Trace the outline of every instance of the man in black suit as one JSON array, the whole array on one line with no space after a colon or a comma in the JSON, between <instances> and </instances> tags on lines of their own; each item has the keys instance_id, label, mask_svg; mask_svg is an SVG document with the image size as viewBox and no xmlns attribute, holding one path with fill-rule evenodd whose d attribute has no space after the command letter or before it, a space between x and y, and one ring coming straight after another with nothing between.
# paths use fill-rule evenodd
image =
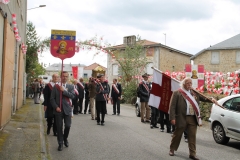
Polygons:
<instances>
[{"instance_id":1,"label":"man in black suit","mask_svg":"<svg viewBox=\"0 0 240 160\"><path fill-rule=\"evenodd\" d=\"M72 106L71 99L73 99L75 98L75 94L73 85L67 84L67 83L69 76L68 72L64 71L63 71L61 75L61 81L62 85L60 84L55 84L55 85L52 90L50 101L52 105L54 114L56 119L57 133L57 138L59 146L57 150L62 151L63 147L63 141L64 143L64 144L67 148L69 145L68 140L67 140L69 133L71 125L72 110ZM64 129L64 134L63 131L63 119L65 128ZM61 105L60 102L60 98L61 100Z\"/></svg>"},{"instance_id":2,"label":"man in black suit","mask_svg":"<svg viewBox=\"0 0 240 160\"><path fill-rule=\"evenodd\" d=\"M83 103L84 95L84 90L85 86L84 88L85 85L83 81L83 78L80 78L79 81L79 83L77 83L78 89L78 93L79 93L78 97L79 101L79 113L82 114Z\"/></svg>"},{"instance_id":3,"label":"man in black suit","mask_svg":"<svg viewBox=\"0 0 240 160\"><path fill-rule=\"evenodd\" d=\"M117 106L117 115L121 114L120 113L120 104L122 89L121 84L117 83L117 79L113 79L113 81L111 93L111 98L113 105L113 114L111 115L116 115L116 104Z\"/></svg>"},{"instance_id":4,"label":"man in black suit","mask_svg":"<svg viewBox=\"0 0 240 160\"><path fill-rule=\"evenodd\" d=\"M85 88L85 103L84 114L86 114L88 107L90 99L89 94L89 84L87 81L85 84L84 90ZM88 111L90 111L89 109Z\"/></svg>"},{"instance_id":5,"label":"man in black suit","mask_svg":"<svg viewBox=\"0 0 240 160\"><path fill-rule=\"evenodd\" d=\"M100 125L100 111L101 113L101 125L105 125L104 124L105 121L104 121L106 110L106 104L108 99L107 95L109 94L110 87L109 89L108 83L105 80L105 79L104 75L100 75L100 80L97 84L96 89L96 101L97 117L97 125Z\"/></svg>"},{"instance_id":6,"label":"man in black suit","mask_svg":"<svg viewBox=\"0 0 240 160\"><path fill-rule=\"evenodd\" d=\"M53 125L53 130L54 136L57 136L56 121L55 117L53 113L53 108L50 102L51 93L54 86L57 82L58 76L57 74L53 74L52 77L52 81L47 84L44 89L43 96L44 94L44 99L43 106L44 104L45 117L47 120L47 133L49 136L51 128Z\"/></svg>"},{"instance_id":7,"label":"man in black suit","mask_svg":"<svg viewBox=\"0 0 240 160\"><path fill-rule=\"evenodd\" d=\"M72 104L74 108L73 113L73 114L78 115L78 96L74 96L76 97L73 99L72 100ZM78 92L78 86L77 85L78 81L75 79L74 79L73 83L75 91L76 92ZM76 94L78 95L78 93Z\"/></svg>"}]
</instances>

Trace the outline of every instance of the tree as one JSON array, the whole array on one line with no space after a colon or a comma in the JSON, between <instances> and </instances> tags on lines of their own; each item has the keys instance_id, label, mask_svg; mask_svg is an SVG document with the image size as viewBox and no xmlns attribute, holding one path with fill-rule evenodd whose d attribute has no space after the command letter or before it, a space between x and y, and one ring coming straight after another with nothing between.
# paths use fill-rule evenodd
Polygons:
<instances>
[{"instance_id":1,"label":"tree","mask_svg":"<svg viewBox=\"0 0 240 160\"><path fill-rule=\"evenodd\" d=\"M102 36L99 40L96 36L94 38L82 42L78 42L78 46L83 49L87 50L91 50L95 49L96 50L96 54L94 55L100 55L100 52L106 53L108 54L118 63L119 67L119 73L121 81L123 88L123 92L125 100L126 101L130 102L132 98L132 97L136 96L136 91L138 84L139 79L135 77L137 76L141 76L145 71L146 65L148 64L148 60L146 56L145 57L145 52L147 48L144 44L144 40L142 40L138 35L136 43L132 45L128 45L123 49L116 49L115 47L111 47L111 44L102 41Z\"/></svg>"},{"instance_id":2,"label":"tree","mask_svg":"<svg viewBox=\"0 0 240 160\"><path fill-rule=\"evenodd\" d=\"M40 53L49 48L50 40L49 38L44 38L46 39L42 40L38 37L35 27L32 22L29 21L27 24L26 37L26 43L28 47L26 54L26 68L27 78L28 84L32 77L33 78L38 77L38 75L41 75L45 73L45 70L43 66L39 64L38 59L38 53Z\"/></svg>"}]
</instances>

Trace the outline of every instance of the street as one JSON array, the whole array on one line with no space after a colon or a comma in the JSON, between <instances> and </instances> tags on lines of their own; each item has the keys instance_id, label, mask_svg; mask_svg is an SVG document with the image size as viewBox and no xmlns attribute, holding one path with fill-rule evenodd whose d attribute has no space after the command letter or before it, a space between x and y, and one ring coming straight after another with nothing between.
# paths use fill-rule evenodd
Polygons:
<instances>
[{"instance_id":1,"label":"street","mask_svg":"<svg viewBox=\"0 0 240 160\"><path fill-rule=\"evenodd\" d=\"M105 126L98 126L95 120L91 120L90 114L84 114L74 115L68 140L70 144L68 148L64 146L63 151L58 151L57 148L58 147L57 138L53 136L52 132L47 137L47 141L51 158L55 160L69 159L74 160L119 160L117 159L126 160L131 160L135 159L142 160L172 160L189 159L188 145L183 138L178 150L173 157L168 155L170 142L171 142L171 134L164 132L162 132L158 129L150 129L150 124L148 123L144 124L140 122L140 118L135 116L135 111L133 106L121 105L121 112L120 116L112 115L112 107L109 103L107 107L108 113L105 118ZM224 160L228 159L235 160L240 160L239 152L240 146L240 142L231 139L229 143L226 146L217 144L213 139L211 130L207 126L199 128L198 126L197 139L197 154L198 158L206 160Z\"/></svg>"}]
</instances>

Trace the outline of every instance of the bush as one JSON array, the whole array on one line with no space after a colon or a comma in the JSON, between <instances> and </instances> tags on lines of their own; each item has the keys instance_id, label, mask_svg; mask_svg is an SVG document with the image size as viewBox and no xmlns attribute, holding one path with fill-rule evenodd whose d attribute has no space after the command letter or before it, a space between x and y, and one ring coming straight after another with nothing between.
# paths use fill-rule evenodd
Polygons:
<instances>
[{"instance_id":1,"label":"bush","mask_svg":"<svg viewBox=\"0 0 240 160\"><path fill-rule=\"evenodd\" d=\"M124 98L123 98L125 103L132 103L132 99L137 96L137 89L138 85L134 82L131 82L128 84L129 85L123 88L123 93L122 93Z\"/></svg>"}]
</instances>

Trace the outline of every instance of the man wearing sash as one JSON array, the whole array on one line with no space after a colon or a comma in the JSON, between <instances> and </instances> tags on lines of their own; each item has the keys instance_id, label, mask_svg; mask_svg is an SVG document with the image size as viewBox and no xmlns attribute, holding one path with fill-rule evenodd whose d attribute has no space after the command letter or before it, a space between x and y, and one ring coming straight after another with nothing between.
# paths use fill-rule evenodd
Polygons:
<instances>
[{"instance_id":1,"label":"man wearing sash","mask_svg":"<svg viewBox=\"0 0 240 160\"><path fill-rule=\"evenodd\" d=\"M79 101L79 113L82 114L83 104L84 94L84 90L85 86L84 88L85 85L83 81L83 78L80 78L79 81L79 83L77 83L78 89L78 93L79 93L78 97Z\"/></svg>"},{"instance_id":2,"label":"man wearing sash","mask_svg":"<svg viewBox=\"0 0 240 160\"><path fill-rule=\"evenodd\" d=\"M95 107L95 103L96 89L96 84L94 78L92 78L94 77L90 78L89 87L89 94L90 100L90 104L89 108L90 106L91 115L91 119L94 120L95 118L95 113L96 115L95 109L96 111Z\"/></svg>"},{"instance_id":3,"label":"man wearing sash","mask_svg":"<svg viewBox=\"0 0 240 160\"><path fill-rule=\"evenodd\" d=\"M52 77L52 81L47 84L44 89L44 99L43 106L44 104L45 117L47 120L47 133L49 136L51 128L53 125L53 130L54 136L57 136L56 121L55 117L53 113L53 108L50 102L50 99L52 90L58 79L58 75L57 74L53 74Z\"/></svg>"},{"instance_id":4,"label":"man wearing sash","mask_svg":"<svg viewBox=\"0 0 240 160\"><path fill-rule=\"evenodd\" d=\"M104 124L105 121L104 121L106 110L106 103L108 100L108 99L107 95L109 94L109 90L110 90L108 86L108 84L105 80L105 79L104 75L100 75L100 80L97 84L96 89L96 101L97 117L97 125L100 125L100 111L101 113L101 125L105 125Z\"/></svg>"},{"instance_id":5,"label":"man wearing sash","mask_svg":"<svg viewBox=\"0 0 240 160\"><path fill-rule=\"evenodd\" d=\"M75 93L77 96L76 95L74 99L72 99L72 104L74 108L73 110L73 114L78 115L78 94L79 94L78 91L78 86L77 85L78 81L75 79L74 78L73 84Z\"/></svg>"},{"instance_id":6,"label":"man wearing sash","mask_svg":"<svg viewBox=\"0 0 240 160\"><path fill-rule=\"evenodd\" d=\"M196 156L196 140L197 126L201 126L202 125L199 106L199 101L210 102L218 103L212 97L212 101L208 100L208 99L203 97L198 93L193 90L192 89L192 82L191 78L186 78L181 82L180 87L180 89L176 91L173 92L170 102L169 109L169 118L172 125L175 125L175 130L172 137L172 141L171 142L169 155L174 157L174 152L178 149L181 139L183 133L185 129L188 131L188 137L189 157L190 159L199 160Z\"/></svg>"},{"instance_id":7,"label":"man wearing sash","mask_svg":"<svg viewBox=\"0 0 240 160\"><path fill-rule=\"evenodd\" d=\"M120 105L121 95L122 91L121 84L117 83L117 79L113 79L113 81L111 93L111 99L113 103L113 115L116 115L116 104L117 106L117 115L121 114L120 113Z\"/></svg>"},{"instance_id":8,"label":"man wearing sash","mask_svg":"<svg viewBox=\"0 0 240 160\"><path fill-rule=\"evenodd\" d=\"M146 73L143 75L142 76L144 80L141 83L140 81L139 88L140 95L141 109L141 122L150 122L150 112L151 110L149 106L148 105L149 98L150 94L151 86L149 82L148 81L148 76L150 76ZM145 121L144 119L144 115L146 119ZM145 113L146 111L146 115Z\"/></svg>"},{"instance_id":9,"label":"man wearing sash","mask_svg":"<svg viewBox=\"0 0 240 160\"><path fill-rule=\"evenodd\" d=\"M67 140L69 133L71 125L72 109L72 104L71 99L74 99L76 95L75 94L74 90L74 86L67 83L69 76L68 72L64 71L63 71L61 75L61 79L62 87L61 84L55 84L52 91L50 101L52 105L53 109L53 113L54 113L56 118L57 134L57 138L59 146L57 150L62 151L63 147L63 142L66 147L70 146L69 145L68 140ZM64 132L63 133L63 119L64 121L64 127L65 125ZM62 97L61 100L61 105L60 102L60 97Z\"/></svg>"}]
</instances>

